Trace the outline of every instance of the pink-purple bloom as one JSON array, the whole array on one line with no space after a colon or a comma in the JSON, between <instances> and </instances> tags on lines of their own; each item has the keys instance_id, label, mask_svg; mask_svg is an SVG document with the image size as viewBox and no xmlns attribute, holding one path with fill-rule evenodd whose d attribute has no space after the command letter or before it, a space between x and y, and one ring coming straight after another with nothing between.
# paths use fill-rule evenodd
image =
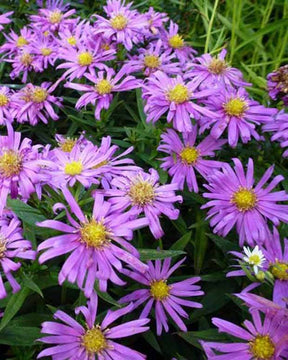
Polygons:
<instances>
[{"instance_id":1,"label":"pink-purple bloom","mask_svg":"<svg viewBox=\"0 0 288 360\"><path fill-rule=\"evenodd\" d=\"M113 93L118 92L126 91L137 88L141 86L141 82L133 76L129 75L129 65L125 65L116 73L112 68L107 68L103 71L100 71L96 74L91 74L87 73L84 75L93 85L86 84L70 83L72 82L66 84L67 87L80 91L84 91L86 93L80 97L75 106L77 110L90 104L95 105L95 118L100 121L101 109L108 109L113 99Z\"/></svg>"},{"instance_id":2,"label":"pink-purple bloom","mask_svg":"<svg viewBox=\"0 0 288 360\"><path fill-rule=\"evenodd\" d=\"M284 103L284 105L288 106L288 65L284 65L279 68L271 73L267 75L267 85L269 93L269 95L274 101L278 98L280 98Z\"/></svg>"},{"instance_id":3,"label":"pink-purple bloom","mask_svg":"<svg viewBox=\"0 0 288 360\"><path fill-rule=\"evenodd\" d=\"M61 209L65 209L70 225L56 220L47 220L38 224L38 226L45 227L61 231L61 235L55 236L46 240L39 245L38 250L42 252L39 258L41 264L50 259L66 254L70 254L64 263L59 274L59 282L61 286L66 279L72 283L77 283L78 287L84 290L85 296L90 297L94 289L95 281L98 280L101 291L106 291L108 280L119 286L123 286L125 282L119 278L116 272L121 271L123 267L123 263L127 263L135 269L142 273L147 270L147 266L140 261L138 251L126 240L131 240L133 236L133 230L140 228L147 225L146 219L130 220L129 214L125 214L113 211L110 204L103 200L103 196L98 193L95 196L93 210L90 215L85 215L68 189L63 188L62 191L73 215L75 215L78 221L74 220L66 208L65 204L57 203L54 207L54 211Z\"/></svg>"},{"instance_id":4,"label":"pink-purple bloom","mask_svg":"<svg viewBox=\"0 0 288 360\"><path fill-rule=\"evenodd\" d=\"M1 225L0 230L0 264L3 271L3 275L0 274L0 299L6 298L7 293L3 283L3 276L7 279L11 286L14 293L20 290L20 285L13 276L12 273L18 270L21 266L21 262L15 261L14 258L34 260L36 256L36 252L32 250L32 246L30 241L23 239L21 224L17 217L13 214L9 219L5 218L6 219L1 218L0 221Z\"/></svg>"},{"instance_id":5,"label":"pink-purple bloom","mask_svg":"<svg viewBox=\"0 0 288 360\"><path fill-rule=\"evenodd\" d=\"M13 107L13 103L11 100L13 93L7 86L1 86L0 89L0 124L2 125L6 123L7 122L11 123L13 120L13 116L12 111Z\"/></svg>"},{"instance_id":6,"label":"pink-purple bloom","mask_svg":"<svg viewBox=\"0 0 288 360\"><path fill-rule=\"evenodd\" d=\"M224 140L217 140L210 136L208 136L196 146L195 143L198 133L196 125L192 127L192 131L183 133L183 141L180 137L173 129L168 129L167 132L160 135L162 140L157 150L167 153L169 155L161 159L162 163L160 167L167 171L172 178L172 182L178 184L179 189L183 190L185 181L186 181L189 191L198 192L198 186L195 171L199 172L201 176L205 177L217 169L221 168L222 162L204 159L207 156L211 157L215 156L215 150L220 150L222 146L226 141Z\"/></svg>"},{"instance_id":7,"label":"pink-purple bloom","mask_svg":"<svg viewBox=\"0 0 288 360\"><path fill-rule=\"evenodd\" d=\"M144 109L147 115L146 121L155 123L163 115L168 111L167 118L167 123L173 122L173 126L177 131L184 132L192 132L192 124L191 117L198 120L203 114L212 119L215 119L218 115L192 101L193 100L199 100L201 101L208 96L214 94L215 90L213 89L208 89L201 91L195 91L197 87L192 81L188 82L185 82L182 76L178 75L174 78L168 76L159 70L147 79L147 81L143 86L143 98L147 101Z\"/></svg>"},{"instance_id":8,"label":"pink-purple bloom","mask_svg":"<svg viewBox=\"0 0 288 360\"><path fill-rule=\"evenodd\" d=\"M273 108L267 108L261 105L257 102L249 98L248 94L244 88L235 89L231 87L232 88L222 90L209 96L204 102L204 103L209 111L215 113L214 117L204 115L200 120L200 132L211 128L210 134L215 138L219 138L227 128L228 134L228 142L231 147L236 147L240 137L243 143L248 143L253 136L256 140L262 139L256 130L256 125L266 124L273 121L273 116L277 113L277 109Z\"/></svg>"},{"instance_id":9,"label":"pink-purple bloom","mask_svg":"<svg viewBox=\"0 0 288 360\"><path fill-rule=\"evenodd\" d=\"M42 342L52 346L40 352L37 358L51 356L53 360L58 360L62 359L71 360L96 360L94 359L109 360L113 359L122 360L143 360L147 357L140 353L116 342L115 339L119 339L127 337L147 331L150 328L146 326L149 321L148 319L141 319L125 322L119 325L113 326L112 323L133 310L133 303L123 308L113 311L109 310L102 321L96 320L98 308L98 300L97 296L94 292L86 306L81 306L75 309L76 316L80 314L84 317L86 325L85 327L63 311L59 310L54 314L54 318L62 322L43 322L41 332L49 335L38 339Z\"/></svg>"},{"instance_id":10,"label":"pink-purple bloom","mask_svg":"<svg viewBox=\"0 0 288 360\"><path fill-rule=\"evenodd\" d=\"M14 12L12 11L10 12L4 13L0 15L0 31L2 31L4 27L1 25L3 24L5 25L11 22L11 19L9 19L9 15L10 17Z\"/></svg>"},{"instance_id":11,"label":"pink-purple bloom","mask_svg":"<svg viewBox=\"0 0 288 360\"><path fill-rule=\"evenodd\" d=\"M238 234L241 248L246 241L251 247L255 244L263 243L269 235L268 220L270 220L274 225L278 226L280 222L288 222L288 205L278 204L278 202L288 200L288 194L284 191L271 192L284 178L280 175L276 176L270 183L264 186L272 175L275 166L269 167L259 181L255 186L253 160L249 158L246 175L242 164L239 159L233 159L234 165L234 170L228 163L222 167L222 171L216 171L208 177L209 184L204 185L208 191L202 195L210 201L201 208L210 208L207 218L209 218L211 227L214 227L213 232L225 237L235 225Z\"/></svg>"},{"instance_id":12,"label":"pink-purple bloom","mask_svg":"<svg viewBox=\"0 0 288 360\"><path fill-rule=\"evenodd\" d=\"M164 234L159 218L161 214L166 215L169 219L174 220L178 218L179 214L179 210L174 207L174 202L182 202L182 198L180 195L176 195L174 191L178 189L178 184L159 185L159 175L155 169L150 169L148 174L143 171L123 173L123 176L115 177L111 182L111 189L105 189L105 195L109 197L109 201L112 205L112 210L117 211L121 211L128 210L128 214L134 218L143 213L144 213L148 221L150 230L155 238L157 239L161 238Z\"/></svg>"},{"instance_id":13,"label":"pink-purple bloom","mask_svg":"<svg viewBox=\"0 0 288 360\"><path fill-rule=\"evenodd\" d=\"M230 343L206 342L200 341L208 359L209 360L268 360L283 360L287 359L288 349L287 324L287 319L274 312L270 313L267 311L263 321L261 318L258 310L251 310L252 320L245 320L244 323L245 328L240 327L228 321L217 318L212 318L213 324L217 327L219 332L223 332L237 338L236 342Z\"/></svg>"},{"instance_id":14,"label":"pink-purple bloom","mask_svg":"<svg viewBox=\"0 0 288 360\"><path fill-rule=\"evenodd\" d=\"M163 328L166 333L169 329L167 313L182 331L188 331L181 317L188 318L189 316L181 306L186 306L192 308L199 308L203 307L200 303L182 298L200 296L204 294L199 285L194 285L200 281L200 277L193 277L177 282L172 283L169 279L172 274L185 261L185 257L171 267L171 258L166 258L161 265L161 260L156 260L154 265L152 261L148 262L149 269L146 273L142 274L136 271L122 270L125 274L146 287L135 291L128 295L121 298L119 302L122 303L133 301L135 308L147 302L139 318L147 318L154 304L155 306L156 324L158 336L162 333Z\"/></svg>"}]
</instances>

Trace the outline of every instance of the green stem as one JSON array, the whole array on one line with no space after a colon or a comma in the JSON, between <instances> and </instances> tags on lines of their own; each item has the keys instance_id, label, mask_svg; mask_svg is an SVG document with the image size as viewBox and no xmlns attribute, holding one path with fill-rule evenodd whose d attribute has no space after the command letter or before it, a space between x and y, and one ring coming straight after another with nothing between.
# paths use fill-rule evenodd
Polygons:
<instances>
[{"instance_id":1,"label":"green stem","mask_svg":"<svg viewBox=\"0 0 288 360\"><path fill-rule=\"evenodd\" d=\"M211 33L212 28L216 12L218 6L219 0L215 0L213 9L211 17L209 23L207 34L205 45L205 49L204 52L207 53L208 51L210 41Z\"/></svg>"}]
</instances>

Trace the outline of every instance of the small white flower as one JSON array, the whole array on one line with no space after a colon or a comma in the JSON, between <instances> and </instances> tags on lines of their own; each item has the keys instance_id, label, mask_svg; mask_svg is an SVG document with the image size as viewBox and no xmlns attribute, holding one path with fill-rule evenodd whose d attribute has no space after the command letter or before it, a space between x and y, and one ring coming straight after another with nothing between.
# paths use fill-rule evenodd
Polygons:
<instances>
[{"instance_id":1,"label":"small white flower","mask_svg":"<svg viewBox=\"0 0 288 360\"><path fill-rule=\"evenodd\" d=\"M266 259L265 258L262 252L259 248L257 244L254 249L251 251L252 250L248 247L243 247L245 255L244 254L243 260L248 264L252 266L253 266L253 270L256 276L258 272L258 268L262 268L263 267L262 265Z\"/></svg>"}]
</instances>

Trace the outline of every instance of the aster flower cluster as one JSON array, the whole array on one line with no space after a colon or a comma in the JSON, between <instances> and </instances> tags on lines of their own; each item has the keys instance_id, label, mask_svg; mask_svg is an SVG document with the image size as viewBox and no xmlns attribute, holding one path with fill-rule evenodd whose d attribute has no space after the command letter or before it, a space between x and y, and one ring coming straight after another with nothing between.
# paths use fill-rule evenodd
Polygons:
<instances>
[{"instance_id":1,"label":"aster flower cluster","mask_svg":"<svg viewBox=\"0 0 288 360\"><path fill-rule=\"evenodd\" d=\"M249 158L246 167L245 152L249 142L257 145L260 153L265 146L263 133L273 132L271 139L285 149L288 144L288 114L282 109L264 106L252 98L242 72L227 61L227 49L221 47L218 54L198 54L181 33L181 29L164 13L157 12L152 8L143 14L123 0L108 0L102 14L94 14L88 19L83 19L63 0L37 0L38 11L28 17L29 22L22 29L3 32L6 41L0 46L1 61L5 62L11 79L18 84L0 86L0 123L4 128L0 138L0 300L20 290L30 259L39 272L57 269L58 284L79 293L74 317L59 309L54 314L55 322L44 321L41 331L45 336L37 340L49 346L39 351L37 358L50 357L54 360L104 360L145 359L146 355L121 344L116 340L156 329L157 337L173 327L186 333L193 317L192 309L201 309L204 292L200 286L201 277L188 275L183 270L187 257L178 258L186 245L186 234L175 244L182 250L163 249L163 239L170 231L167 225L167 218L178 230L185 222L181 216L181 205L187 198L200 200L204 215L190 229L201 227L207 219L213 233L224 238L231 234L239 241L240 251L230 251L236 261L235 267L226 274L227 278L245 276L253 283L236 296L248 306L251 320L245 320L242 328L224 319L212 318L213 324L236 342L199 341L208 359L284 360L288 358L288 240L280 235L282 223L288 223L288 194L281 186L284 179L275 165L267 165L261 174L254 168L257 158ZM143 103L141 118L146 128L164 128L157 138L160 156L144 164L137 161L137 149L105 134L106 116L121 96L126 106L126 96L136 89L138 108ZM287 104L287 65L268 75L269 96L274 100L280 97ZM35 223L36 233L30 234L31 221L25 224L25 211L11 212L11 199L16 199L27 209L31 208L41 214ZM54 138L50 143L45 133L38 137L45 145L38 144L37 127L33 129L31 137L21 134L40 123L39 128L52 131ZM268 285L271 301L250 292L263 284ZM144 258L142 233L154 245L150 257ZM99 297L116 305L106 313L98 310ZM244 153L226 161L221 157L224 147L235 154L238 149ZM0 31L9 23L13 12L0 15ZM86 125L71 124L70 111ZM197 255L198 242L188 239L192 250ZM146 337L157 348L158 342L150 334ZM86 115L97 121L86 124ZM62 129L69 127L68 134L64 135ZM288 156L286 148L282 157ZM75 135L80 127L80 136Z\"/></svg>"}]
</instances>

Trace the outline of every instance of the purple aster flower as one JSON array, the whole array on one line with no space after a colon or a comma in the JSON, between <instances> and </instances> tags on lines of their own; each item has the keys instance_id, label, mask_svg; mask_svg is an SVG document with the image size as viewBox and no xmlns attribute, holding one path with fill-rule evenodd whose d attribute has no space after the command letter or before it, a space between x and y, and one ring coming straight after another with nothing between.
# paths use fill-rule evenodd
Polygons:
<instances>
[{"instance_id":1,"label":"purple aster flower","mask_svg":"<svg viewBox=\"0 0 288 360\"><path fill-rule=\"evenodd\" d=\"M275 281L273 291L273 301L281 306L285 306L288 301L288 239L284 238L283 243L283 249L282 249L280 237L277 229L274 226L272 235L271 232L266 240L262 250L267 260L270 272L273 276Z\"/></svg>"},{"instance_id":2,"label":"purple aster flower","mask_svg":"<svg viewBox=\"0 0 288 360\"><path fill-rule=\"evenodd\" d=\"M62 108L62 98L55 97L51 94L55 88L55 84L52 85L48 82L44 82L39 86L35 86L30 83L13 95L14 116L19 123L29 122L30 124L34 126L40 121L47 124L50 117L55 121L59 119L59 117L53 109L52 104Z\"/></svg>"},{"instance_id":3,"label":"purple aster flower","mask_svg":"<svg viewBox=\"0 0 288 360\"><path fill-rule=\"evenodd\" d=\"M240 247L246 242L251 246L264 242L269 235L269 229L267 223L269 219L275 226L279 225L280 221L288 222L288 205L279 204L276 202L288 200L288 194L284 191L271 192L284 178L281 174L277 176L264 188L265 185L273 173L274 166L269 167L255 187L254 184L254 169L253 160L249 158L246 176L242 164L239 159L233 159L234 165L234 170L229 164L225 164L221 171L216 171L208 177L209 185L204 185L209 192L203 194L204 197L211 200L201 208L211 208L208 212L208 218L210 218L210 225L215 228L213 232L225 237L235 225L239 236Z\"/></svg>"},{"instance_id":4,"label":"purple aster flower","mask_svg":"<svg viewBox=\"0 0 288 360\"><path fill-rule=\"evenodd\" d=\"M169 19L166 13L160 13L155 11L153 7L149 7L149 9L145 14L145 15L147 19L149 29L152 35L158 35L159 33L164 31L164 25L163 23L167 22Z\"/></svg>"},{"instance_id":5,"label":"purple aster flower","mask_svg":"<svg viewBox=\"0 0 288 360\"><path fill-rule=\"evenodd\" d=\"M60 46L62 48L66 48L70 49L72 47L78 48L76 47L80 44L81 44L89 42L89 38L90 38L92 34L90 22L85 19L84 19L77 24L71 28L65 28L61 30L58 34L58 38L56 40Z\"/></svg>"},{"instance_id":6,"label":"purple aster flower","mask_svg":"<svg viewBox=\"0 0 288 360\"><path fill-rule=\"evenodd\" d=\"M0 15L0 31L1 31L5 28L1 25L3 24L7 24L11 22L12 20L8 18L15 12L12 11L10 12L4 13Z\"/></svg>"},{"instance_id":7,"label":"purple aster flower","mask_svg":"<svg viewBox=\"0 0 288 360\"><path fill-rule=\"evenodd\" d=\"M179 74L181 71L179 62L173 62L173 59L176 59L175 54L170 54L168 50L163 50L162 46L162 42L159 38L158 42L150 43L147 49L142 48L138 49L139 55L132 56L128 63L132 68L133 66L133 71L142 71L146 76L150 76L150 75L158 70L166 73L167 74Z\"/></svg>"},{"instance_id":8,"label":"purple aster flower","mask_svg":"<svg viewBox=\"0 0 288 360\"><path fill-rule=\"evenodd\" d=\"M66 279L72 283L77 283L80 289L84 289L85 296L90 297L94 288L95 281L99 280L99 286L101 291L106 291L108 280L120 286L126 285L117 275L115 271L121 271L123 267L122 263L127 263L135 269L142 273L147 270L147 266L140 261L138 251L129 243L124 239L131 240L133 236L133 230L147 225L146 219L130 220L129 214L122 214L111 209L111 205L103 200L103 196L98 193L95 197L94 205L92 214L87 216L83 213L76 201L67 189L63 188L62 190L66 200L70 206L71 212L77 217L78 222L73 219L66 209L65 205L59 203L54 206L54 210L65 209L70 225L54 220L47 220L38 224L38 226L45 227L61 231L64 234L50 238L46 240L38 246L38 251L46 250L38 257L41 264L52 258L71 253L65 262L59 274L59 282L61 286Z\"/></svg>"},{"instance_id":9,"label":"purple aster flower","mask_svg":"<svg viewBox=\"0 0 288 360\"><path fill-rule=\"evenodd\" d=\"M96 15L97 20L94 24L94 30L95 34L102 34L108 39L116 40L116 42L124 45L127 50L131 50L134 43L138 43L148 25L147 19L145 15L141 15L135 10L131 10L132 3L125 4L125 2L121 0L107 0L107 5L103 7L109 19L107 19L99 15Z\"/></svg>"},{"instance_id":10,"label":"purple aster flower","mask_svg":"<svg viewBox=\"0 0 288 360\"><path fill-rule=\"evenodd\" d=\"M30 18L31 21L34 26L39 28L43 31L50 31L54 32L56 31L60 31L65 27L73 25L77 19L69 19L69 17L77 11L74 9L68 10L69 4L64 4L63 0L53 0L46 3L46 8L42 8L38 10L38 15L31 15Z\"/></svg>"},{"instance_id":11,"label":"purple aster flower","mask_svg":"<svg viewBox=\"0 0 288 360\"><path fill-rule=\"evenodd\" d=\"M22 49L29 44L34 37L34 34L32 30L27 27L23 27L20 31L20 35L16 34L13 30L8 34L2 34L6 37L6 41L0 48L0 52L2 53L6 53L11 56L16 54Z\"/></svg>"},{"instance_id":12,"label":"purple aster flower","mask_svg":"<svg viewBox=\"0 0 288 360\"><path fill-rule=\"evenodd\" d=\"M147 101L144 109L147 115L146 121L155 123L162 115L168 111L167 120L169 124L173 119L173 127L180 132L192 132L192 127L191 116L198 120L202 114L215 120L216 114L191 101L195 99L202 99L214 93L215 89L209 89L202 91L195 92L197 86L190 82L185 83L182 77L178 74L176 78L171 78L161 71L157 71L152 76L148 78L146 83L143 87L143 98Z\"/></svg>"},{"instance_id":13,"label":"purple aster flower","mask_svg":"<svg viewBox=\"0 0 288 360\"><path fill-rule=\"evenodd\" d=\"M256 140L260 140L261 138L255 129L256 125L264 124L273 121L273 116L277 113L277 109L264 107L257 102L250 99L248 93L242 88L236 89L232 88L228 89L223 88L221 92L212 94L208 99L203 101L203 102L211 112L218 115L218 117L203 116L200 120L200 132L201 132L212 127L210 134L215 138L219 138L227 127L228 133L228 142L231 147L236 147L240 137L243 143L250 141L252 135Z\"/></svg>"},{"instance_id":14,"label":"purple aster flower","mask_svg":"<svg viewBox=\"0 0 288 360\"><path fill-rule=\"evenodd\" d=\"M7 124L8 134L7 136L0 136L0 217L2 214L9 193L12 198L17 198L19 194L26 201L35 190L35 184L36 184L45 177L40 171L41 165L46 166L49 162L37 159L38 153L40 146L31 146L31 139L25 138L21 141L21 133L15 132L10 124Z\"/></svg>"},{"instance_id":15,"label":"purple aster flower","mask_svg":"<svg viewBox=\"0 0 288 360\"><path fill-rule=\"evenodd\" d=\"M282 99L285 105L287 106L288 104L288 65L284 65L271 73L267 75L267 86L269 91L269 95L274 101L278 98Z\"/></svg>"},{"instance_id":16,"label":"purple aster flower","mask_svg":"<svg viewBox=\"0 0 288 360\"><path fill-rule=\"evenodd\" d=\"M54 66L54 64L58 57L59 47L54 38L50 36L46 36L42 34L38 34L38 36L33 39L27 46L27 50L35 55L35 62L39 68L46 69L47 69L49 65Z\"/></svg>"},{"instance_id":17,"label":"purple aster flower","mask_svg":"<svg viewBox=\"0 0 288 360\"><path fill-rule=\"evenodd\" d=\"M80 78L84 76L84 74L89 72L92 76L94 73L94 69L97 68L102 69L107 67L102 62L114 59L115 50L112 49L108 50L101 48L101 38L98 38L94 45L93 50L89 47L79 44L77 49L73 47L67 48L63 48L61 53L58 57L66 61L58 65L57 69L67 69L62 76L63 79L69 77L67 78L71 81L76 78Z\"/></svg>"},{"instance_id":18,"label":"purple aster flower","mask_svg":"<svg viewBox=\"0 0 288 360\"><path fill-rule=\"evenodd\" d=\"M80 91L84 91L86 93L80 97L76 104L76 109L92 104L95 108L95 119L100 120L101 109L108 109L113 99L113 92L119 92L126 91L137 88L141 86L141 82L133 76L129 75L129 65L125 65L116 73L112 68L108 68L93 75L88 73L84 75L87 79L93 83L93 85L89 85L73 83L68 83L64 86Z\"/></svg>"},{"instance_id":19,"label":"purple aster flower","mask_svg":"<svg viewBox=\"0 0 288 360\"><path fill-rule=\"evenodd\" d=\"M265 132L272 132L274 133L271 138L272 141L278 141L280 144L281 148L287 148L288 146L288 113L285 113L282 109L275 117L273 122L270 122L264 125L262 129ZM282 156L284 157L288 157L288 149L286 149L283 154Z\"/></svg>"},{"instance_id":20,"label":"purple aster flower","mask_svg":"<svg viewBox=\"0 0 288 360\"><path fill-rule=\"evenodd\" d=\"M13 120L12 110L13 108L11 98L13 94L10 89L6 86L1 86L0 89L0 124L2 125L6 123L7 122L11 123Z\"/></svg>"},{"instance_id":21,"label":"purple aster flower","mask_svg":"<svg viewBox=\"0 0 288 360\"><path fill-rule=\"evenodd\" d=\"M224 332L237 338L237 342L231 343L226 343L208 342L200 341L208 359L209 360L255 360L283 360L287 359L287 322L285 328L285 321L288 320L276 314L267 312L264 319L262 321L258 310L253 310L251 313L253 321L247 320L244 321L245 328L242 328L230 322L217 318L212 318L213 324L217 327L219 332Z\"/></svg>"},{"instance_id":22,"label":"purple aster flower","mask_svg":"<svg viewBox=\"0 0 288 360\"><path fill-rule=\"evenodd\" d=\"M188 66L192 68L186 72L185 77L194 81L201 88L220 87L224 86L229 87L233 86L237 87L242 86L248 86L252 85L243 80L243 75L240 70L232 67L225 61L227 50L223 49L218 55L213 57L208 53L194 59L192 63Z\"/></svg>"},{"instance_id":23,"label":"purple aster flower","mask_svg":"<svg viewBox=\"0 0 288 360\"><path fill-rule=\"evenodd\" d=\"M83 149L88 143L90 143L85 137L85 132L83 131L79 137L72 138L67 136L64 136L60 134L56 134L55 137L56 140L58 144L58 148L59 148L64 152L70 153L75 145L77 144L78 145Z\"/></svg>"},{"instance_id":24,"label":"purple aster flower","mask_svg":"<svg viewBox=\"0 0 288 360\"><path fill-rule=\"evenodd\" d=\"M32 250L32 246L30 241L23 239L22 231L20 222L14 214L13 214L12 218L8 220L5 218L3 222L0 218L1 225L0 230L0 261L1 267L3 271L3 275L0 274L0 299L6 298L7 294L6 290L4 286L2 276L4 275L10 284L12 288L14 293L20 290L20 286L16 280L11 273L18 270L21 266L21 262L15 262L13 258L27 259L34 260L36 256L36 252Z\"/></svg>"},{"instance_id":25,"label":"purple aster flower","mask_svg":"<svg viewBox=\"0 0 288 360\"><path fill-rule=\"evenodd\" d=\"M161 335L163 327L165 332L169 331L168 321L166 313L169 314L178 327L183 331L188 331L181 317L189 318L189 315L183 310L182 306L187 306L193 308L202 308L202 304L182 298L184 297L202 296L204 292L200 290L200 286L194 284L200 281L200 277L194 277L175 283L170 283L169 279L171 275L185 260L184 258L171 267L171 258L166 258L163 262L162 267L160 259L155 261L155 266L150 260L148 263L149 269L144 275L137 272L124 269L123 273L143 285L148 286L147 288L137 290L119 300L120 304L133 301L135 308L147 301L147 302L139 318L146 318L151 311L152 307L155 301L155 311L157 331L157 335Z\"/></svg>"},{"instance_id":26,"label":"purple aster flower","mask_svg":"<svg viewBox=\"0 0 288 360\"><path fill-rule=\"evenodd\" d=\"M36 72L41 72L44 70L40 66L35 60L36 60L35 56L28 51L25 46L24 48L19 50L19 52L12 57L10 58L5 58L4 61L11 63L13 69L10 74L11 79L14 80L17 76L18 78L22 72L22 80L21 78L22 83L27 83L28 73L33 71Z\"/></svg>"},{"instance_id":27,"label":"purple aster flower","mask_svg":"<svg viewBox=\"0 0 288 360\"><path fill-rule=\"evenodd\" d=\"M112 205L112 209L116 211L123 211L129 208L128 213L132 216L137 216L144 212L144 213L148 220L150 229L154 237L158 239L162 237L164 233L160 225L159 216L162 214L166 215L169 219L174 220L178 218L179 214L179 210L174 208L174 202L182 202L182 197L175 194L175 192L178 188L178 184L159 185L159 175L155 169L150 169L148 174L143 171L133 172L128 172L120 176L114 178L111 182L112 188L105 190L105 195L109 197L109 201Z\"/></svg>"},{"instance_id":28,"label":"purple aster flower","mask_svg":"<svg viewBox=\"0 0 288 360\"><path fill-rule=\"evenodd\" d=\"M167 171L172 178L172 182L178 184L179 189L183 190L185 181L186 179L189 191L198 192L198 187L195 170L205 177L215 170L220 168L222 166L222 162L204 159L203 156L215 156L215 150L220 150L222 145L227 141L223 140L216 140L210 136L207 137L196 146L195 145L197 134L197 126L192 126L192 132L187 133L183 133L183 141L180 137L174 130L168 128L167 132L161 135L162 140L157 150L167 153L169 155L162 159L161 169L162 168Z\"/></svg>"},{"instance_id":29,"label":"purple aster flower","mask_svg":"<svg viewBox=\"0 0 288 360\"><path fill-rule=\"evenodd\" d=\"M140 353L127 347L115 342L115 340L144 332L150 329L145 325L150 321L147 319L142 319L130 321L116 326L110 325L121 317L129 313L133 310L133 303L124 308L113 311L109 310L101 322L96 321L98 302L97 296L94 292L90 299L87 303L87 307L81 306L75 309L76 316L80 314L85 318L86 327L84 327L70 316L60 310L54 314L54 318L61 321L63 323L55 322L43 322L41 332L49 335L38 340L53 346L42 351L36 359L49 356L54 360L66 359L67 360L96 360L94 359L109 360L113 359L122 360L143 360L147 357Z\"/></svg>"},{"instance_id":30,"label":"purple aster flower","mask_svg":"<svg viewBox=\"0 0 288 360\"><path fill-rule=\"evenodd\" d=\"M175 53L176 56L182 64L186 63L189 60L193 59L193 54L194 54L198 53L194 49L186 44L183 38L178 32L179 26L172 21L170 21L168 32L166 30L163 37L164 44L166 48L171 52Z\"/></svg>"}]
</instances>

